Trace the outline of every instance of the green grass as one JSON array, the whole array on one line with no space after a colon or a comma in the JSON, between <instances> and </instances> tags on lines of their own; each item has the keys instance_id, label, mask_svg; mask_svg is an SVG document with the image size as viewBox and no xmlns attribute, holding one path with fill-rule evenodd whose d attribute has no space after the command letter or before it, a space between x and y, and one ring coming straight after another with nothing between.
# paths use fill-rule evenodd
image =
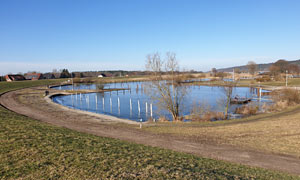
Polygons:
<instances>
[{"instance_id":1,"label":"green grass","mask_svg":"<svg viewBox=\"0 0 300 180\"><path fill-rule=\"evenodd\" d=\"M135 144L113 139L100 137L46 124L17 114L0 107L0 179L15 179L19 178L26 179L103 179L107 178L116 179L170 179L174 178L179 179L297 179L297 177L277 172L224 162L158 148ZM12 89L52 83L53 81L36 81L32 82L0 83L0 92L4 92Z\"/></svg>"}]
</instances>

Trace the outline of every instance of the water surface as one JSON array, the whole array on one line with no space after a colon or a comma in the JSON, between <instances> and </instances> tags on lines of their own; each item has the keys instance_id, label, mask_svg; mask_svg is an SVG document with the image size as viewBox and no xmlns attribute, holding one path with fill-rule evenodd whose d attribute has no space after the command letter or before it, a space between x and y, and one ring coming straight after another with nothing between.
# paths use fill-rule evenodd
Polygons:
<instances>
[{"instance_id":1,"label":"water surface","mask_svg":"<svg viewBox=\"0 0 300 180\"><path fill-rule=\"evenodd\" d=\"M148 82L131 82L127 83L120 83L98 84L82 84L71 86L73 85L54 87L55 89L68 90L93 89L102 88L106 89L115 88L126 88L126 90L108 92L98 93L77 94L71 95L57 96L53 97L53 101L59 104L72 108L96 113L105 114L136 121L146 121L151 118L157 119L161 115L171 118L170 114L167 112L159 112L155 102L152 101L145 92L146 84ZM225 108L223 104L225 97L225 95L223 87L211 86L189 86L188 90L188 94L186 97L182 114L186 115L190 114L191 110L196 104L204 106L209 106L211 110L216 111L223 112ZM265 102L270 102L267 95L260 98L258 98L258 93L257 89L246 87L236 87L233 91L233 96L252 98L254 102L260 105ZM230 112L233 113L235 109L242 105L231 105Z\"/></svg>"}]
</instances>

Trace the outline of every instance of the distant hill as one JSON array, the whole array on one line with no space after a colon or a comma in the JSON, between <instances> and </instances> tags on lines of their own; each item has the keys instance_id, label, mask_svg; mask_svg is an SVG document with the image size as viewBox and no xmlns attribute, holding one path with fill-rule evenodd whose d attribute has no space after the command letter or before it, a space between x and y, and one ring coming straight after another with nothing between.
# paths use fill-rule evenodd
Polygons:
<instances>
[{"instance_id":1,"label":"distant hill","mask_svg":"<svg viewBox=\"0 0 300 180\"><path fill-rule=\"evenodd\" d=\"M232 72L234 68L236 68L240 69L240 71L244 72L248 71L247 66L245 65L241 66L237 66L225 68L217 69L218 72ZM268 70L269 67L273 64L275 63L268 63L266 64L256 64L258 65L258 69L256 70L260 71L263 71ZM288 61L290 65L291 64L296 64L300 66L300 59L298 60Z\"/></svg>"}]
</instances>

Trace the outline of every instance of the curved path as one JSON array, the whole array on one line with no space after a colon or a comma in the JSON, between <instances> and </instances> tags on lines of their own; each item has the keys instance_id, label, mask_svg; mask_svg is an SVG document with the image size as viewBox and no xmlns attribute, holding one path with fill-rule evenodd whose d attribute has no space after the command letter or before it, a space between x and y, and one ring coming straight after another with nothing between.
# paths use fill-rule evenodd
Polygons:
<instances>
[{"instance_id":1,"label":"curved path","mask_svg":"<svg viewBox=\"0 0 300 180\"><path fill-rule=\"evenodd\" d=\"M108 116L96 116L90 113L83 113L77 110L73 110L66 108L60 108L62 106L47 102L47 100L43 98L38 98L44 90L32 89L33 93L33 96L35 92L37 95L30 98L31 103L25 104L20 101L18 97L27 93L22 90L14 91L6 93L0 96L0 104L10 110L37 120L59 126L82 132L93 134L98 136L114 138L131 142L147 145L165 148L181 152L189 153L205 157L253 166L286 172L294 174L300 175L300 159L295 157L254 151L232 146L215 144L208 141L203 141L193 138L181 137L168 135L156 134L142 131L136 128L112 125L116 121Z\"/></svg>"}]
</instances>

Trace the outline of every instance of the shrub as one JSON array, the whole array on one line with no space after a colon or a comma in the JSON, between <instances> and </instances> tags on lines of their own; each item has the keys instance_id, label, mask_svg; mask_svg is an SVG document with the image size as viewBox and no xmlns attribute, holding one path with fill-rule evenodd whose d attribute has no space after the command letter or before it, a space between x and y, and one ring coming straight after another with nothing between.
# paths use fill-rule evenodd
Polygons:
<instances>
[{"instance_id":1,"label":"shrub","mask_svg":"<svg viewBox=\"0 0 300 180\"><path fill-rule=\"evenodd\" d=\"M169 122L167 118L163 116L160 116L158 120L160 122Z\"/></svg>"},{"instance_id":2,"label":"shrub","mask_svg":"<svg viewBox=\"0 0 300 180\"><path fill-rule=\"evenodd\" d=\"M85 83L93 83L94 82L91 77L86 77L88 78L84 78L83 81Z\"/></svg>"},{"instance_id":3,"label":"shrub","mask_svg":"<svg viewBox=\"0 0 300 180\"><path fill-rule=\"evenodd\" d=\"M245 115L252 115L257 114L257 113L259 109L260 108L256 105L250 104L246 104L248 105L244 105L240 107L235 110L235 113Z\"/></svg>"},{"instance_id":4,"label":"shrub","mask_svg":"<svg viewBox=\"0 0 300 180\"><path fill-rule=\"evenodd\" d=\"M73 83L81 83L81 79L79 78L73 78Z\"/></svg>"},{"instance_id":5,"label":"shrub","mask_svg":"<svg viewBox=\"0 0 300 180\"><path fill-rule=\"evenodd\" d=\"M289 106L287 102L288 101L278 101L271 105L268 105L264 104L262 108L264 112L273 112L280 111L288 107Z\"/></svg>"},{"instance_id":6,"label":"shrub","mask_svg":"<svg viewBox=\"0 0 300 180\"><path fill-rule=\"evenodd\" d=\"M286 101L287 105L292 105L299 104L300 102L300 95L298 90L296 89L292 89L286 88L281 90L275 91L274 90L271 94L272 98L275 103L282 101Z\"/></svg>"},{"instance_id":7,"label":"shrub","mask_svg":"<svg viewBox=\"0 0 300 180\"><path fill-rule=\"evenodd\" d=\"M220 120L224 120L225 118L225 116L223 112L208 111L210 112L206 112L202 117L202 121L211 121Z\"/></svg>"},{"instance_id":8,"label":"shrub","mask_svg":"<svg viewBox=\"0 0 300 180\"><path fill-rule=\"evenodd\" d=\"M271 80L270 76L262 76L264 77L256 78L257 83L258 82L267 82L271 81Z\"/></svg>"},{"instance_id":9,"label":"shrub","mask_svg":"<svg viewBox=\"0 0 300 180\"><path fill-rule=\"evenodd\" d=\"M222 112L211 111L211 109L209 105L206 104L208 103L200 103L198 104L194 103L191 113L189 117L192 121L206 121L221 120L225 119L224 113Z\"/></svg>"}]
</instances>

